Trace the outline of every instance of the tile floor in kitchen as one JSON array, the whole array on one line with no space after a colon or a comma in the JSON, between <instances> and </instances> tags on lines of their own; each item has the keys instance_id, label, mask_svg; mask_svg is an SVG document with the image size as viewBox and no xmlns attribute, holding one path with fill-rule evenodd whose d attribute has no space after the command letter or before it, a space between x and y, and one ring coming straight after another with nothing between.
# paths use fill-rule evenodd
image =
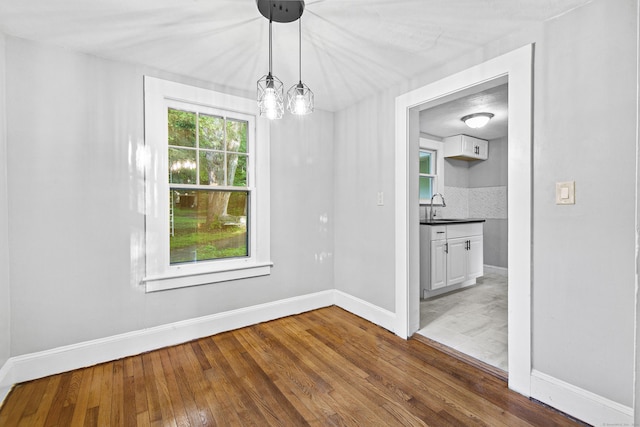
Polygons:
<instances>
[{"instance_id":1,"label":"tile floor in kitchen","mask_svg":"<svg viewBox=\"0 0 640 427\"><path fill-rule=\"evenodd\" d=\"M438 342L505 371L508 371L507 310L507 277L506 272L486 272L484 276L477 279L476 285L446 294L421 301L420 316L420 329L418 333Z\"/></svg>"}]
</instances>

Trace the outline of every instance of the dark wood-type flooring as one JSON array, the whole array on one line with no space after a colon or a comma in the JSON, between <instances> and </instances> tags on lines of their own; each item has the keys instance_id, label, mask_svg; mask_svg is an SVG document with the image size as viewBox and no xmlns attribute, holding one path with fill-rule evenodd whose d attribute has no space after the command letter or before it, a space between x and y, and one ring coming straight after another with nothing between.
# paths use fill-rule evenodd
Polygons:
<instances>
[{"instance_id":1,"label":"dark wood-type flooring","mask_svg":"<svg viewBox=\"0 0 640 427\"><path fill-rule=\"evenodd\" d=\"M364 426L560 426L581 425L560 414L507 389L505 382L417 340L402 340L391 333L337 307L330 307L192 341L188 343L17 385L10 393L0 411L0 426L179 426L303 426L307 425Z\"/></svg>"}]
</instances>

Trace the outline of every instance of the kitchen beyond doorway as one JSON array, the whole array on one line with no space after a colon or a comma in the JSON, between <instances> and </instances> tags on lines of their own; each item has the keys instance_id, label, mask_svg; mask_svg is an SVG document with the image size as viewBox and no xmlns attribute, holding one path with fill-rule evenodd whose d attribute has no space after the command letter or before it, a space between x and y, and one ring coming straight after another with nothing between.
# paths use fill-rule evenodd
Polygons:
<instances>
[{"instance_id":1,"label":"kitchen beyond doorway","mask_svg":"<svg viewBox=\"0 0 640 427\"><path fill-rule=\"evenodd\" d=\"M420 328L417 333L437 342L504 371L508 372L508 338L507 321L508 279L506 271L492 269L479 278L476 285L446 294L422 300L420 304Z\"/></svg>"}]
</instances>

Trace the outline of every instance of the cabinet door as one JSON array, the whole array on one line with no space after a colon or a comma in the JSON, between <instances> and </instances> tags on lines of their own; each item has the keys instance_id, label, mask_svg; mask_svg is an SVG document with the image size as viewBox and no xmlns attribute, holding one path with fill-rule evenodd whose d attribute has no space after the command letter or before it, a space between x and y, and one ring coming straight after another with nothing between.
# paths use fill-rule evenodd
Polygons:
<instances>
[{"instance_id":1,"label":"cabinet door","mask_svg":"<svg viewBox=\"0 0 640 427\"><path fill-rule=\"evenodd\" d=\"M467 242L468 238L456 238L448 240L447 269L447 285L451 285L463 282L466 278L467 264Z\"/></svg>"},{"instance_id":2,"label":"cabinet door","mask_svg":"<svg viewBox=\"0 0 640 427\"><path fill-rule=\"evenodd\" d=\"M483 140L475 138L463 137L462 142L462 154L470 159L479 159L486 160L488 157L488 141Z\"/></svg>"},{"instance_id":3,"label":"cabinet door","mask_svg":"<svg viewBox=\"0 0 640 427\"><path fill-rule=\"evenodd\" d=\"M461 153L466 156L470 158L474 158L477 157L476 148L475 149L476 144L474 139L468 138L463 136L461 140Z\"/></svg>"},{"instance_id":4,"label":"cabinet door","mask_svg":"<svg viewBox=\"0 0 640 427\"><path fill-rule=\"evenodd\" d=\"M476 152L476 155L478 159L484 160L488 159L488 141L480 140L478 140L475 145L478 148L475 148Z\"/></svg>"},{"instance_id":5,"label":"cabinet door","mask_svg":"<svg viewBox=\"0 0 640 427\"><path fill-rule=\"evenodd\" d=\"M474 236L468 238L469 243L467 271L467 278L471 279L483 276L483 236Z\"/></svg>"},{"instance_id":6,"label":"cabinet door","mask_svg":"<svg viewBox=\"0 0 640 427\"><path fill-rule=\"evenodd\" d=\"M431 258L430 262L431 270L431 274L430 289L433 290L440 288L446 285L446 261L447 257L445 251L446 240L437 240L431 242Z\"/></svg>"}]
</instances>

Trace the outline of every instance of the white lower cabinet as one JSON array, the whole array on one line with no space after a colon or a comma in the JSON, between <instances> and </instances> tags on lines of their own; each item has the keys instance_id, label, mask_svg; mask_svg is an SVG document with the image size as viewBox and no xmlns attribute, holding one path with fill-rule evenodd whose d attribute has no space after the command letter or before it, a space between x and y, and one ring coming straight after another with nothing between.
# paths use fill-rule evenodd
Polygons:
<instances>
[{"instance_id":1,"label":"white lower cabinet","mask_svg":"<svg viewBox=\"0 0 640 427\"><path fill-rule=\"evenodd\" d=\"M447 285L446 279L447 265L447 258L445 250L446 240L436 240L431 242L430 269L430 281L431 289L437 289Z\"/></svg>"},{"instance_id":2,"label":"white lower cabinet","mask_svg":"<svg viewBox=\"0 0 640 427\"><path fill-rule=\"evenodd\" d=\"M483 275L483 223L463 223L461 224L439 225L421 225L420 248L420 276L422 295L425 298L462 287L475 284L476 278Z\"/></svg>"},{"instance_id":3,"label":"white lower cabinet","mask_svg":"<svg viewBox=\"0 0 640 427\"><path fill-rule=\"evenodd\" d=\"M483 257L483 236L481 235L479 236L471 236L469 239L469 245L467 263L467 276L470 280L472 278L474 279L483 276L484 272L483 271L484 262Z\"/></svg>"},{"instance_id":4,"label":"white lower cabinet","mask_svg":"<svg viewBox=\"0 0 640 427\"><path fill-rule=\"evenodd\" d=\"M465 281L467 277L467 268L468 262L467 245L468 241L466 237L464 238L459 238L449 239L446 246L448 246L447 257L447 275L446 282L447 286L457 284Z\"/></svg>"}]
</instances>

